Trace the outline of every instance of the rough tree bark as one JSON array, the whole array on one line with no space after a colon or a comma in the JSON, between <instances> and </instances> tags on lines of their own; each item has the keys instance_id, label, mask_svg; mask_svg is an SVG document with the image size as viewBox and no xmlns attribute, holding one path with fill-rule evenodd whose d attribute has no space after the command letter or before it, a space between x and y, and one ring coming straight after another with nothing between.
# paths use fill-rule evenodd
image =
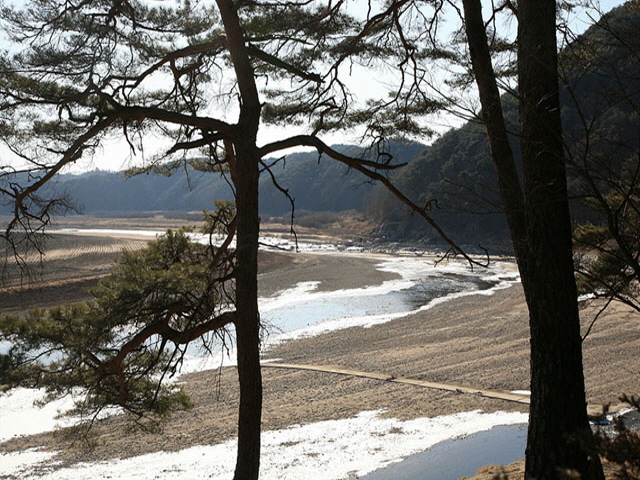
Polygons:
<instances>
[{"instance_id":1,"label":"rough tree bark","mask_svg":"<svg viewBox=\"0 0 640 480\"><path fill-rule=\"evenodd\" d=\"M531 402L526 457L526 479L551 479L568 478L569 473L578 473L582 479L603 479L602 466L593 448L593 440L586 413L579 316L573 266L570 221L558 89L555 1L522 0L518 5L518 62L521 139L523 170L523 192L519 192L519 185L502 115L495 75L492 67L479 0L463 0L468 41L494 162L497 172L530 314L531 356Z\"/></svg>"},{"instance_id":2,"label":"rough tree bark","mask_svg":"<svg viewBox=\"0 0 640 480\"><path fill-rule=\"evenodd\" d=\"M552 0L524 0L519 3L518 58L521 137L528 244L527 272L529 277L528 299L531 335L531 379L532 391L526 459L526 479L561 478L563 474L557 469L577 471L583 479L604 479L599 459L592 448L593 442L586 411L579 314L573 264L571 234L559 98L556 33L556 2Z\"/></svg>"},{"instance_id":3,"label":"rough tree bark","mask_svg":"<svg viewBox=\"0 0 640 480\"><path fill-rule=\"evenodd\" d=\"M240 400L238 422L238 452L234 480L258 480L260 460L260 439L262 396L262 387L259 345L259 318L257 298L257 261L259 220L258 215L258 163L257 150L254 145L237 145L237 166L238 176L236 204L238 223L237 245L236 308L238 317L236 325L238 371L240 387Z\"/></svg>"},{"instance_id":4,"label":"rough tree bark","mask_svg":"<svg viewBox=\"0 0 640 480\"><path fill-rule=\"evenodd\" d=\"M235 71L241 98L241 110L233 141L233 151L226 154L235 156L236 211L238 224L237 235L236 310L237 311L236 332L238 370L240 389L240 400L238 422L238 446L234 480L257 480L259 475L262 386L259 345L260 341L257 281L257 265L259 226L258 204L259 152L256 144L261 108L253 70L236 10L232 0L217 0L227 39L229 51Z\"/></svg>"},{"instance_id":5,"label":"rough tree bark","mask_svg":"<svg viewBox=\"0 0 640 480\"><path fill-rule=\"evenodd\" d=\"M527 282L526 267L527 238L524 207L524 198L512 150L510 144L499 91L491 60L485 26L482 16L480 0L463 0L466 32L472 65L482 107L482 114L488 138L492 160L495 166L502 200L507 218L515 253L523 284Z\"/></svg>"}]
</instances>

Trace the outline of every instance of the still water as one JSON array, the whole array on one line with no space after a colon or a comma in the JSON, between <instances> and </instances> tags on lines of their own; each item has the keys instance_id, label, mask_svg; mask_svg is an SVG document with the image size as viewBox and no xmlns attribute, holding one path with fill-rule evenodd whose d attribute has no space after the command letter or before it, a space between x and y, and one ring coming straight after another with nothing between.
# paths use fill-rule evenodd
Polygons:
<instances>
[{"instance_id":1,"label":"still water","mask_svg":"<svg viewBox=\"0 0 640 480\"><path fill-rule=\"evenodd\" d=\"M465 476L473 476L481 466L492 464L506 465L524 457L526 444L527 428L526 424L497 426L487 431L476 433L460 439L443 441L424 452L413 455L400 462L361 477L360 480L453 480Z\"/></svg>"},{"instance_id":2,"label":"still water","mask_svg":"<svg viewBox=\"0 0 640 480\"><path fill-rule=\"evenodd\" d=\"M493 289L505 287L517 280L517 274L497 269L485 271L481 273L469 273L464 267L456 266L449 268L435 268L429 262L408 258L396 258L390 265L383 263L380 267L397 273L403 278L399 280L387 281L381 285L363 288L325 292L315 291L316 286L315 282L308 282L288 291L283 292L278 298L261 299L261 314L263 322L275 332L281 333L308 330L303 334L316 333L353 326L367 326L388 321L428 307L432 302L481 291L488 293Z\"/></svg>"}]
</instances>

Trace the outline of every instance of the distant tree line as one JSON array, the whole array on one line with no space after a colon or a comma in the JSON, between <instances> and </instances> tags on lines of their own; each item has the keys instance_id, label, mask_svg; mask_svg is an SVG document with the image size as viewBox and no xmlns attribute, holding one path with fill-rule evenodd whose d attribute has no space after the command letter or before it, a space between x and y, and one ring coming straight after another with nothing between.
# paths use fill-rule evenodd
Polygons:
<instances>
[{"instance_id":1,"label":"distant tree line","mask_svg":"<svg viewBox=\"0 0 640 480\"><path fill-rule=\"evenodd\" d=\"M229 200L233 198L232 189L223 178L187 167L165 174L152 172L144 175L129 175L125 172L93 171L80 174L61 175L42 189L42 195L54 196L66 193L80 214L102 214L111 212L186 211L197 212L205 208L211 208L217 199ZM374 185L368 178L324 156L311 152L288 153L286 163L274 169L282 186L287 188L295 201L297 209L303 210L336 212L350 210L364 211ZM260 210L262 214L283 216L290 212L291 204L265 175L260 178ZM422 143L399 141L390 142L389 152L398 163L408 163L426 147ZM353 146L335 146L336 151L348 151L353 156L364 155L363 149ZM0 214L11 215L11 204L0 205Z\"/></svg>"}]
</instances>

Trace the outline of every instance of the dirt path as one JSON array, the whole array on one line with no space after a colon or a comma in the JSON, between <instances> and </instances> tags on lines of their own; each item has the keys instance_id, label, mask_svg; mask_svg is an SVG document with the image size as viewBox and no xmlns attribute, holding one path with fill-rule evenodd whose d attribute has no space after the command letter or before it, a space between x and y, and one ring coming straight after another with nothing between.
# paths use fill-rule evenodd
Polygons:
<instances>
[{"instance_id":1,"label":"dirt path","mask_svg":"<svg viewBox=\"0 0 640 480\"><path fill-rule=\"evenodd\" d=\"M262 368L279 368L283 369L311 371L342 375L378 380L394 383L418 386L420 387L464 394L475 395L483 397L517 403L524 405L530 405L530 400L528 395L504 391L482 389L450 383L432 382L417 379L402 377L397 377L388 374L376 372L366 372L328 365L316 365L294 364L271 362L266 362L262 364Z\"/></svg>"}]
</instances>

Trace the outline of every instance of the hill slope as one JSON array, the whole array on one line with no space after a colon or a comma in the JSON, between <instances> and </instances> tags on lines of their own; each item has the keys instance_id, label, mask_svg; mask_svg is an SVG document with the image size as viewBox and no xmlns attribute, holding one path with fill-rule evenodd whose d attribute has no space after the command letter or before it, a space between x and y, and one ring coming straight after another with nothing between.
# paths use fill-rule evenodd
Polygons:
<instances>
[{"instance_id":1,"label":"hill slope","mask_svg":"<svg viewBox=\"0 0 640 480\"><path fill-rule=\"evenodd\" d=\"M95 171L77 175L62 175L42 190L42 195L47 196L67 194L82 213L91 214L160 211L199 211L212 208L215 200L232 198L232 192L227 179L217 174L199 172L189 168L176 171L172 176L152 174L142 174L128 178L122 173L115 172ZM299 152L287 155L285 160L277 162L272 169L279 185L288 191L295 200L296 210L327 211L363 210L373 186L365 177L337 162L312 152ZM291 207L286 197L274 185L269 174L263 173L260 180L260 194L261 214L282 215L288 213ZM396 162L407 162L427 147L417 143L392 142L391 150ZM362 154L362 149L351 146L339 146L335 148L357 156ZM10 214L10 206L0 206L0 213ZM276 162L273 158L266 163Z\"/></svg>"},{"instance_id":2,"label":"hill slope","mask_svg":"<svg viewBox=\"0 0 640 480\"><path fill-rule=\"evenodd\" d=\"M637 162L640 126L640 35L640 8L631 4L613 10L601 20L600 26L594 26L561 53L565 89L561 93L570 190L574 199L580 199L590 187L580 178L583 171L588 170L601 181L599 187L606 193L611 187L611 182L618 180L625 164ZM460 243L504 248L510 244L506 221L503 214L484 126L470 122L459 129L450 131L433 144L432 148L415 158L395 179L397 185L421 205L434 198L438 206L431 213L450 235ZM441 243L439 238L382 189L375 189L369 211L381 226L378 234L384 238L421 240L426 243ZM513 97L503 96L503 102L508 128L512 133L512 147L517 160L520 156L518 133L518 114ZM575 222L599 221L598 215L576 200L572 206Z\"/></svg>"}]
</instances>

